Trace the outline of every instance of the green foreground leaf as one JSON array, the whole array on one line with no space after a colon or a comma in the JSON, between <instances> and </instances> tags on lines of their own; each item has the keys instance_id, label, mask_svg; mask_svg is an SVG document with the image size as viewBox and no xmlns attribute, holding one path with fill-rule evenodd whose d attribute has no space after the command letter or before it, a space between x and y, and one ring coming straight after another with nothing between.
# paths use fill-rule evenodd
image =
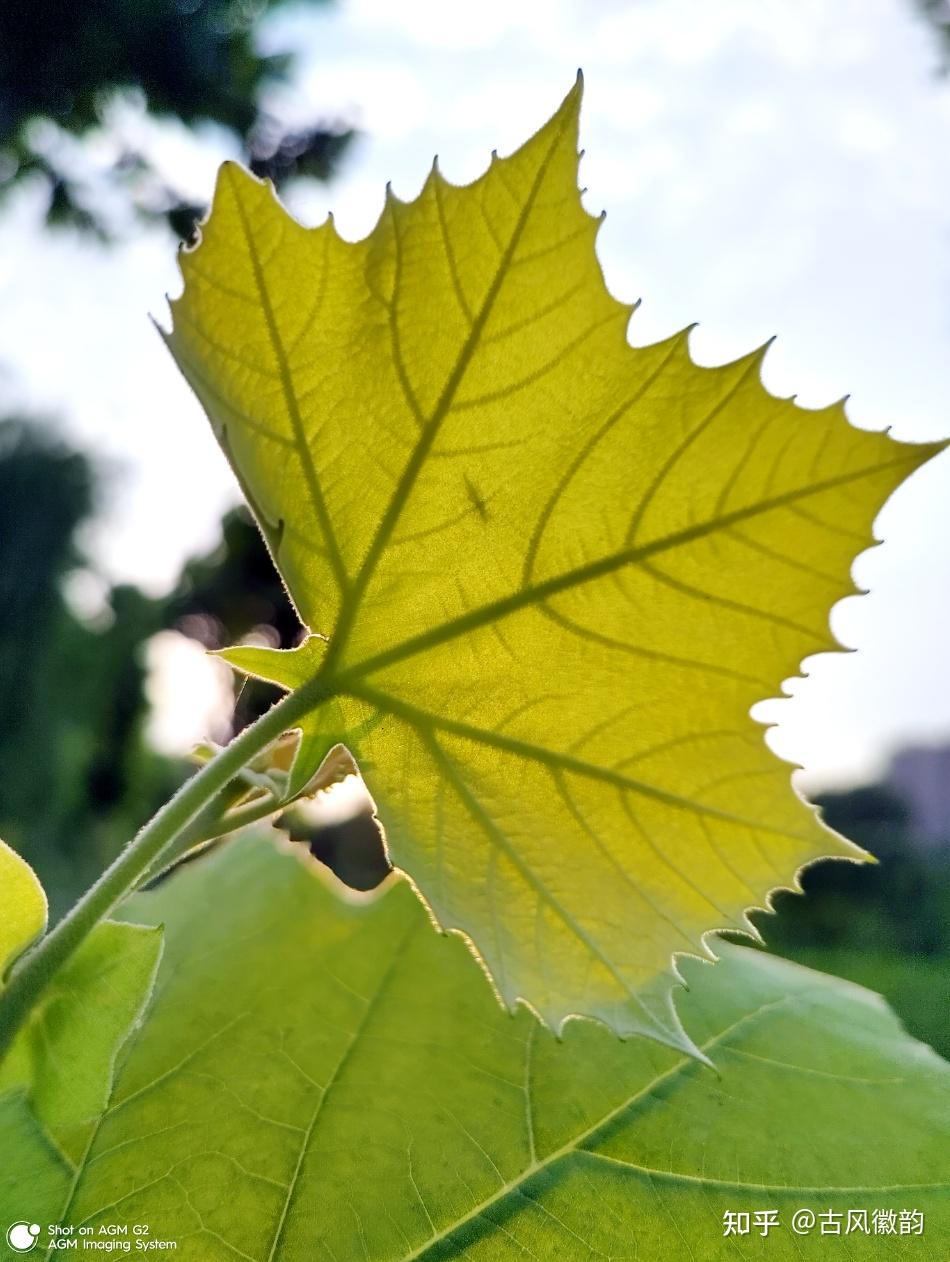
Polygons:
<instances>
[{"instance_id":1,"label":"green foreground leaf","mask_svg":"<svg viewBox=\"0 0 950 1262\"><path fill-rule=\"evenodd\" d=\"M673 953L696 951L707 929L749 925L744 915L818 856L862 853L821 826L790 789L788 769L767 750L748 708L778 691L806 655L836 647L827 627L830 606L853 590L849 568L886 496L939 446L908 446L848 426L841 405L810 412L768 395L759 381L763 351L713 370L692 363L685 331L658 345L633 350L625 337L631 310L608 294L594 251L598 222L583 210L577 189L578 86L537 136L466 189L450 185L435 168L416 202L389 197L379 224L365 241L345 243L330 223L310 231L293 222L264 184L226 164L199 247L181 256L185 286L167 343L209 416L305 624L316 635L295 653L236 649L231 662L291 689L317 677L292 784L301 786L337 741L352 750L377 803L392 861L408 873L441 924L470 936L509 1008L522 996L555 1028L574 1011L687 1047L671 1001Z\"/></svg>"},{"instance_id":2,"label":"green foreground leaf","mask_svg":"<svg viewBox=\"0 0 950 1262\"><path fill-rule=\"evenodd\" d=\"M720 1075L651 1041L620 1042L596 1022L570 1022L561 1043L527 1011L506 1015L460 940L437 935L404 879L394 878L380 897L348 904L303 861L247 835L180 871L161 890L134 898L129 915L167 926L167 943L149 1019L131 1038L108 1105L77 1171L61 1168L57 1183L34 1150L4 1208L40 1223L148 1223L152 1237L177 1240L181 1262L410 1259L639 1258L657 1262L759 1256L775 1259L827 1258L828 1238L792 1236L789 1225L794 1210L919 1209L925 1214L926 1239L851 1235L842 1257L923 1259L950 1230L950 1065L906 1035L883 1003L867 991L748 950L722 945L720 966L686 963L692 989L680 1004L691 1035L715 1061ZM723 1212L776 1209L784 1226L738 1243L723 1236Z\"/></svg>"},{"instance_id":3,"label":"green foreground leaf","mask_svg":"<svg viewBox=\"0 0 950 1262\"><path fill-rule=\"evenodd\" d=\"M73 1165L80 1161L94 1125L109 1101L116 1058L132 1027L142 1017L155 979L162 948L162 928L105 921L96 926L81 947L46 985L0 1068L0 1094L24 1092L47 1137Z\"/></svg>"}]
</instances>

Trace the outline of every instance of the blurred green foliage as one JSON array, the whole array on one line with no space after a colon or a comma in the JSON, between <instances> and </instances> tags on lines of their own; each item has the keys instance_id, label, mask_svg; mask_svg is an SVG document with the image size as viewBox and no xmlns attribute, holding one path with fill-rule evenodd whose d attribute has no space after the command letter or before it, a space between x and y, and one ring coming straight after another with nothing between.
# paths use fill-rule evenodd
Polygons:
<instances>
[{"instance_id":1,"label":"blurred green foliage","mask_svg":"<svg viewBox=\"0 0 950 1262\"><path fill-rule=\"evenodd\" d=\"M175 591L159 601L128 585L107 590L103 610L87 618L64 595L64 586L86 563L75 540L96 508L95 475L89 458L60 441L45 420L13 417L0 421L0 754L0 833L36 865L50 894L54 915L64 910L176 787L188 770L150 750L142 734L147 713L144 648L157 631L178 625L211 648L257 630L281 643L297 626L255 528L238 512L227 519L221 552L187 566ZM323 120L290 132L266 110L268 89L287 81L294 59L260 52L260 26L286 0L99 0L91 6L40 0L31 5L0 5L0 198L26 182L46 187L46 222L112 236L115 198L141 220L166 219L177 234L187 238L204 209L167 184L148 153L148 127L118 135L111 110L120 98L136 104L137 117L194 127L207 122L229 131L254 173L280 183L298 176L328 178L352 135L345 126ZM262 687L242 693L235 722L241 726L266 705L270 694Z\"/></svg>"},{"instance_id":2,"label":"blurred green foliage","mask_svg":"<svg viewBox=\"0 0 950 1262\"><path fill-rule=\"evenodd\" d=\"M943 59L942 65L944 71L950 70L950 6L946 0L914 0L916 7L932 25L940 42Z\"/></svg>"},{"instance_id":3,"label":"blurred green foliage","mask_svg":"<svg viewBox=\"0 0 950 1262\"><path fill-rule=\"evenodd\" d=\"M178 629L212 648L238 641L253 631L273 644L290 644L299 627L257 531L242 509L225 517L223 543L210 556L189 561L172 593L156 599L129 585L108 589L103 610L90 620L77 615L64 595L64 585L85 563L76 538L96 506L94 470L88 458L56 438L49 424L19 418L0 421L0 763L0 834L35 866L50 896L54 915L63 912L182 781L189 768L150 749L142 733L147 715L145 646L161 630ZM242 726L269 704L271 691L262 685L241 695L234 726Z\"/></svg>"},{"instance_id":4,"label":"blurred green foliage","mask_svg":"<svg viewBox=\"0 0 950 1262\"><path fill-rule=\"evenodd\" d=\"M85 563L75 539L96 507L94 468L86 457L55 437L50 425L18 418L0 421L0 758L7 773L0 778L0 834L35 866L49 894L54 918L66 909L190 772L184 762L165 758L150 748L143 733L147 715L145 647L158 631L175 629L212 650L253 636L276 647L292 647L301 627L255 526L244 507L225 515L220 546L187 562L172 592L156 599L127 584L109 589L105 609L90 622L77 615L64 595L64 585ZM295 835L354 888L373 888L388 871L377 828L368 815L318 831L302 817L287 821ZM232 727L238 731L271 703L277 691L261 682L239 690Z\"/></svg>"},{"instance_id":5,"label":"blurred green foliage","mask_svg":"<svg viewBox=\"0 0 950 1262\"><path fill-rule=\"evenodd\" d=\"M110 104L118 94L132 93L148 117L174 119L190 127L205 122L217 123L239 139L250 169L279 183L298 175L327 179L353 133L345 126L318 120L310 127L288 131L261 106L267 88L286 79L292 57L262 55L258 50L258 29L262 20L286 0L99 0L94 4L62 4L54 0L37 0L32 4L0 5L0 196L30 176L44 180L48 188L47 219L53 224L67 223L108 237L109 219L63 152L62 137L85 138L104 129ZM165 217L180 236L187 237L203 210L165 184L143 147L125 145L107 171L107 182L123 189L130 205L143 218Z\"/></svg>"},{"instance_id":6,"label":"blurred green foliage","mask_svg":"<svg viewBox=\"0 0 950 1262\"><path fill-rule=\"evenodd\" d=\"M301 637L301 625L270 558L262 537L243 505L229 512L222 521L222 543L209 554L188 560L167 603L166 624L197 641L211 651L254 637L259 642L274 648L293 648ZM237 699L234 723L236 732L248 724L280 695L277 688L258 680L246 680Z\"/></svg>"},{"instance_id":7,"label":"blurred green foliage","mask_svg":"<svg viewBox=\"0 0 950 1262\"><path fill-rule=\"evenodd\" d=\"M160 627L160 610L137 589L122 586L109 592L108 609L101 626L88 625L73 613L63 595L63 579L81 563L75 535L94 507L93 471L87 459L53 437L49 429L19 418L0 422L0 763L0 834L37 866L58 910L87 885L143 821L144 815L176 786L182 773L146 748L140 734L146 711L141 646Z\"/></svg>"},{"instance_id":8,"label":"blurred green foliage","mask_svg":"<svg viewBox=\"0 0 950 1262\"><path fill-rule=\"evenodd\" d=\"M817 800L827 824L864 846L880 861L876 864L823 863L807 869L801 878L805 897L787 893L777 895L775 916L759 915L755 920L770 950L808 966L842 976L884 994L911 1032L950 1059L950 844L923 844L912 836L904 803L885 786L865 786L846 792L821 795Z\"/></svg>"}]
</instances>

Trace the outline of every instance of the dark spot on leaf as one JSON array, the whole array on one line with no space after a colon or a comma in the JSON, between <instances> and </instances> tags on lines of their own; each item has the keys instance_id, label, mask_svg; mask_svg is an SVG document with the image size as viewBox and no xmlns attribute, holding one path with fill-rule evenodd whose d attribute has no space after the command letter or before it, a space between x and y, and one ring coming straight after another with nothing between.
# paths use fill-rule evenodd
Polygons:
<instances>
[{"instance_id":1,"label":"dark spot on leaf","mask_svg":"<svg viewBox=\"0 0 950 1262\"><path fill-rule=\"evenodd\" d=\"M489 513L486 501L482 496L478 489L469 477L465 474L464 481L468 496L475 510L483 521L487 521L489 517Z\"/></svg>"}]
</instances>

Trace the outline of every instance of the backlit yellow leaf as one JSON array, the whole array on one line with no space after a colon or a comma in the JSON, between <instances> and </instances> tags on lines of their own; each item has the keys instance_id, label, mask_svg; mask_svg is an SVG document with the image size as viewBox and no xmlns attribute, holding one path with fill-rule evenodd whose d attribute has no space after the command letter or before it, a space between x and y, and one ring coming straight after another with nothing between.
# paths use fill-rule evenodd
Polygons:
<instances>
[{"instance_id":1,"label":"backlit yellow leaf","mask_svg":"<svg viewBox=\"0 0 950 1262\"><path fill-rule=\"evenodd\" d=\"M266 185L227 164L198 248L183 255L184 295L173 304L172 352L205 407L312 639L292 653L237 649L234 664L291 688L318 677L294 776L300 782L338 740L351 749L376 800L393 862L408 872L440 923L470 936L507 1004L525 997L554 1027L576 1012L685 1046L670 998L674 953L696 951L705 930L744 924L744 914L818 855L861 853L824 829L790 789L788 769L766 749L748 707L774 694L807 654L835 647L827 626L830 606L851 591L850 566L890 490L938 448L906 445L849 427L840 405L810 412L767 394L759 378L764 349L718 369L692 363L687 332L639 350L626 340L631 309L609 295L594 251L598 222L583 210L577 188L579 83L547 126L468 188L452 187L435 168L415 202L389 197L378 225L365 241L346 243L330 223L308 231L287 215Z\"/></svg>"}]
</instances>

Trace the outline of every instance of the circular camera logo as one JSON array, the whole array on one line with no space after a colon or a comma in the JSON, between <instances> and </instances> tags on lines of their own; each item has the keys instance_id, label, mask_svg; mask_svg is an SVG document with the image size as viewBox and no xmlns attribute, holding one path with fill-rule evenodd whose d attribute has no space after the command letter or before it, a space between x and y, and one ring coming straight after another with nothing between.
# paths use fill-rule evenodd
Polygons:
<instances>
[{"instance_id":1,"label":"circular camera logo","mask_svg":"<svg viewBox=\"0 0 950 1262\"><path fill-rule=\"evenodd\" d=\"M6 1239L9 1246L17 1253L25 1253L30 1251L37 1245L40 1232L40 1225L21 1221L13 1224L7 1230Z\"/></svg>"}]
</instances>

